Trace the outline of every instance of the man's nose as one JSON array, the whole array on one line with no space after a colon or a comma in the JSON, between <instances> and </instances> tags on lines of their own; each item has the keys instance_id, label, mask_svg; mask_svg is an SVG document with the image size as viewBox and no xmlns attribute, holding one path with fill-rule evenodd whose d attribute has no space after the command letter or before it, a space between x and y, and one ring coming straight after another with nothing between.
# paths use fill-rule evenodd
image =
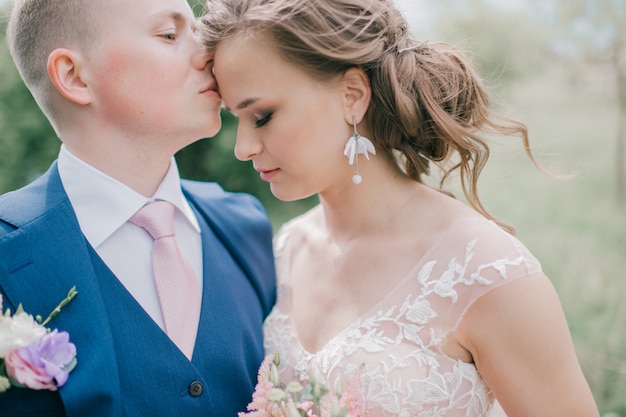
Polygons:
<instances>
[{"instance_id":1,"label":"man's nose","mask_svg":"<svg viewBox=\"0 0 626 417\"><path fill-rule=\"evenodd\" d=\"M211 69L213 61L212 58L212 54L205 50L203 46L198 46L192 57L192 66L199 70Z\"/></svg>"}]
</instances>

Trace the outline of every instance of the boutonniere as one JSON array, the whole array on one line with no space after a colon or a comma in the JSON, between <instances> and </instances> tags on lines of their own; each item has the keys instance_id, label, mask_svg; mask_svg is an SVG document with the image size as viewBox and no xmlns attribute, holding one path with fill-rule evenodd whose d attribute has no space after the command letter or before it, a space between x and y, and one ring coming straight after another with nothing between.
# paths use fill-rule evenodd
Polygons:
<instances>
[{"instance_id":1,"label":"boutonniere","mask_svg":"<svg viewBox=\"0 0 626 417\"><path fill-rule=\"evenodd\" d=\"M12 316L8 309L2 314L2 298L0 294L0 393L8 390L11 386L41 390L50 390L55 391L67 381L69 374L76 364L76 346L69 341L69 334L65 332L60 332L56 329L52 330L45 326L77 295L76 287L72 287L67 296L50 314L44 321L40 315L35 317L25 312L20 304Z\"/></svg>"}]
</instances>

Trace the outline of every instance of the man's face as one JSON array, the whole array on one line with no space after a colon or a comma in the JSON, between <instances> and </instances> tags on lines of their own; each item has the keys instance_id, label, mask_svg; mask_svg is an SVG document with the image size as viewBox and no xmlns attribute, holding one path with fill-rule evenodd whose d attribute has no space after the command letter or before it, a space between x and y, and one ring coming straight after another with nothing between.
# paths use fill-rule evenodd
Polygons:
<instances>
[{"instance_id":1,"label":"man's face","mask_svg":"<svg viewBox=\"0 0 626 417\"><path fill-rule=\"evenodd\" d=\"M94 23L100 25L101 42L90 50L85 51L94 100L92 104L97 111L98 121L111 130L111 125L130 140L146 139L167 148L171 143L173 152L198 139L215 135L221 126L219 113L221 102L211 71L212 63L194 34L195 18L186 0L109 0L102 13Z\"/></svg>"}]
</instances>

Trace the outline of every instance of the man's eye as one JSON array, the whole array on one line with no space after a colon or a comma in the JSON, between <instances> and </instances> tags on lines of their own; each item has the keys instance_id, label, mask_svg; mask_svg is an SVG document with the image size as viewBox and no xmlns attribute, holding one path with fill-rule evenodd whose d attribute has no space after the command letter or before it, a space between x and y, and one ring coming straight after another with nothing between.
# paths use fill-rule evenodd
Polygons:
<instances>
[{"instance_id":1,"label":"man's eye","mask_svg":"<svg viewBox=\"0 0 626 417\"><path fill-rule=\"evenodd\" d=\"M164 39L172 41L176 39L176 34L174 33L167 33L162 35L161 35Z\"/></svg>"},{"instance_id":2,"label":"man's eye","mask_svg":"<svg viewBox=\"0 0 626 417\"><path fill-rule=\"evenodd\" d=\"M263 126L268 123L271 119L273 114L272 112L268 112L268 113L264 115L259 119L256 120L256 127L259 128Z\"/></svg>"}]
</instances>

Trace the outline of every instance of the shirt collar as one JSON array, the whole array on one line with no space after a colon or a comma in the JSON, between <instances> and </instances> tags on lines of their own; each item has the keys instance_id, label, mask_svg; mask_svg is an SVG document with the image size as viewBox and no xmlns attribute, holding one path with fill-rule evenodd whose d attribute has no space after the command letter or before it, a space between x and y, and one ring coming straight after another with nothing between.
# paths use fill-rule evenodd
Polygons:
<instances>
[{"instance_id":1,"label":"shirt collar","mask_svg":"<svg viewBox=\"0 0 626 417\"><path fill-rule=\"evenodd\" d=\"M120 182L89 165L71 153L63 144L60 150L58 161L58 168L62 183L75 212L82 231L89 242L95 249L106 240L134 214L147 203L158 199L170 202L181 212L199 234L200 228L197 219L182 192L181 187L179 173L175 159L172 158L169 168L163 180L152 198L147 198Z\"/></svg>"}]
</instances>

